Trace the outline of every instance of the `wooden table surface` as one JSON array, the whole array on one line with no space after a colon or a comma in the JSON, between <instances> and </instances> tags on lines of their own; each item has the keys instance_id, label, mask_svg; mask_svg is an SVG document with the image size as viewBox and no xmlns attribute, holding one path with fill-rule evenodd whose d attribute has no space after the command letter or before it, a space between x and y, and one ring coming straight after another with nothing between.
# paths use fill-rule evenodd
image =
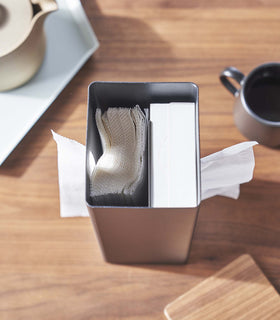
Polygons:
<instances>
[{"instance_id":1,"label":"wooden table surface","mask_svg":"<svg viewBox=\"0 0 280 320\"><path fill-rule=\"evenodd\" d=\"M191 81L198 84L200 92L200 115L201 155L204 156L245 140L234 125L232 114L233 98L221 85L217 76L225 66L233 65L246 74L254 67L264 62L279 60L280 44L280 3L276 0L238 0L234 1L180 0L176 1L150 0L83 0L84 7L100 42L100 48L75 77L0 168L0 319L48 319L52 320L91 319L107 320L120 319L164 319L163 310L164 306L243 253L250 253L279 293L280 286L280 150L259 146L255 147L256 165L253 181L242 186L239 201L217 196L202 202L199 217L188 264L176 266L160 265L145 265L129 266L108 264L103 261L89 218L75 218L61 219L59 215L59 203L56 146L49 129L84 143L86 133L87 85L94 80L117 81Z\"/></svg>"}]
</instances>

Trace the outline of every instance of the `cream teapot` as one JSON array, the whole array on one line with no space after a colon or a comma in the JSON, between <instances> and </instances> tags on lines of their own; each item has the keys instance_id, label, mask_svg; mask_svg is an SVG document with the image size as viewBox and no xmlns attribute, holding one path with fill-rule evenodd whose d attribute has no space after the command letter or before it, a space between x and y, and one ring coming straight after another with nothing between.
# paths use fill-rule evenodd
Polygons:
<instances>
[{"instance_id":1,"label":"cream teapot","mask_svg":"<svg viewBox=\"0 0 280 320\"><path fill-rule=\"evenodd\" d=\"M55 0L0 0L0 91L10 90L23 84L33 77L41 65L45 54L46 44L43 26L46 16L58 8Z\"/></svg>"}]
</instances>

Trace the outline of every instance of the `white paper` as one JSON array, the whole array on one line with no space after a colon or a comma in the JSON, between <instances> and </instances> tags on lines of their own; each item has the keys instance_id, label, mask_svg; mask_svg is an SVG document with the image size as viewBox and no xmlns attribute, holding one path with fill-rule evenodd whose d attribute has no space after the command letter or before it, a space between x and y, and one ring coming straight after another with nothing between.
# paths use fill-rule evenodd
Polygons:
<instances>
[{"instance_id":1,"label":"white paper","mask_svg":"<svg viewBox=\"0 0 280 320\"><path fill-rule=\"evenodd\" d=\"M239 197L240 184L248 182L252 179L255 163L253 150L253 146L259 143L253 141L249 141L237 144L205 157L201 159L201 198L202 200L218 195L229 197L236 199Z\"/></svg>"},{"instance_id":2,"label":"white paper","mask_svg":"<svg viewBox=\"0 0 280 320\"><path fill-rule=\"evenodd\" d=\"M53 137L57 144L58 160L58 175L59 181L60 203L60 217L69 217L88 216L88 211L85 202L85 154L86 150L85 146L73 140L64 137L52 131Z\"/></svg>"},{"instance_id":3,"label":"white paper","mask_svg":"<svg viewBox=\"0 0 280 320\"><path fill-rule=\"evenodd\" d=\"M150 121L152 122L151 135L151 163L151 207L166 207L170 208L181 207L195 207L198 205L197 192L197 170L196 133L195 104L192 102L178 102L174 103L159 103L150 105Z\"/></svg>"},{"instance_id":4,"label":"white paper","mask_svg":"<svg viewBox=\"0 0 280 320\"><path fill-rule=\"evenodd\" d=\"M255 162L254 159L253 147L258 142L250 141L238 144L222 150L201 159L201 199L204 200L210 197L217 195L228 197L236 199L239 197L240 184L248 182L252 179ZM86 151L85 146L75 141L59 135L52 131L53 137L57 144L58 156L58 168L60 199L60 217L69 217L88 216L85 199L85 161Z\"/></svg>"}]
</instances>

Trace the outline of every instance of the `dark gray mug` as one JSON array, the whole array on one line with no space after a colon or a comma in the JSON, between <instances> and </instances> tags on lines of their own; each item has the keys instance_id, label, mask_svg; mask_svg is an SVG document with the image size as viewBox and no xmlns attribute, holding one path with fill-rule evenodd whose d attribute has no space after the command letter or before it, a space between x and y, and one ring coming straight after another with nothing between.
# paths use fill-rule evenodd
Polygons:
<instances>
[{"instance_id":1,"label":"dark gray mug","mask_svg":"<svg viewBox=\"0 0 280 320\"><path fill-rule=\"evenodd\" d=\"M261 144L271 147L275 147L280 146L280 63L272 62L261 65L252 70L246 77L237 69L233 67L226 68L220 75L220 79L223 85L235 96L234 111L234 119L237 127L244 136L251 140L255 140ZM230 80L230 78L234 80L241 86L238 90Z\"/></svg>"}]
</instances>

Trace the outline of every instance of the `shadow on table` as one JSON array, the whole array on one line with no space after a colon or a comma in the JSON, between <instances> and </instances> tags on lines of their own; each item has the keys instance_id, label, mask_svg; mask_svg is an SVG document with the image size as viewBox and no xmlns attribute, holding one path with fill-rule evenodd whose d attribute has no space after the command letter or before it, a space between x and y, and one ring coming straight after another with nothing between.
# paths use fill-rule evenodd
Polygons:
<instances>
[{"instance_id":1,"label":"shadow on table","mask_svg":"<svg viewBox=\"0 0 280 320\"><path fill-rule=\"evenodd\" d=\"M0 175L17 176L21 176L45 146L52 138L50 130L58 131L72 114L79 104L85 104L84 108L86 109L87 89L90 82L97 80L104 80L108 81L115 80L122 81L122 74L127 78L133 79L137 70L125 69L123 73L119 73L115 69L119 64L126 65L129 59L132 66L137 64L137 59L145 60L145 56L155 55L155 60L160 53L170 54L170 49L166 43L145 23L136 19L125 17L103 15L95 1L92 1L84 3L85 9L89 17L101 46L94 55L84 66L71 81L51 106L27 134L6 160L0 168ZM146 81L153 71L141 70L141 73L146 72ZM156 49L150 48L150 44L155 44L159 44ZM83 127L86 128L86 119ZM81 97L82 90L85 94ZM51 161L56 161L54 156ZM135 47L131 50L135 42Z\"/></svg>"},{"instance_id":2,"label":"shadow on table","mask_svg":"<svg viewBox=\"0 0 280 320\"><path fill-rule=\"evenodd\" d=\"M280 289L280 217L280 183L258 180L254 180L249 183L242 185L241 190L240 198L236 200L223 197L213 197L202 202L189 258L185 265L148 265L142 266L140 265L134 266L174 273L182 273L187 275L208 276L219 270L239 256L245 253L250 254L272 282L278 281L279 283L276 287Z\"/></svg>"}]
</instances>

